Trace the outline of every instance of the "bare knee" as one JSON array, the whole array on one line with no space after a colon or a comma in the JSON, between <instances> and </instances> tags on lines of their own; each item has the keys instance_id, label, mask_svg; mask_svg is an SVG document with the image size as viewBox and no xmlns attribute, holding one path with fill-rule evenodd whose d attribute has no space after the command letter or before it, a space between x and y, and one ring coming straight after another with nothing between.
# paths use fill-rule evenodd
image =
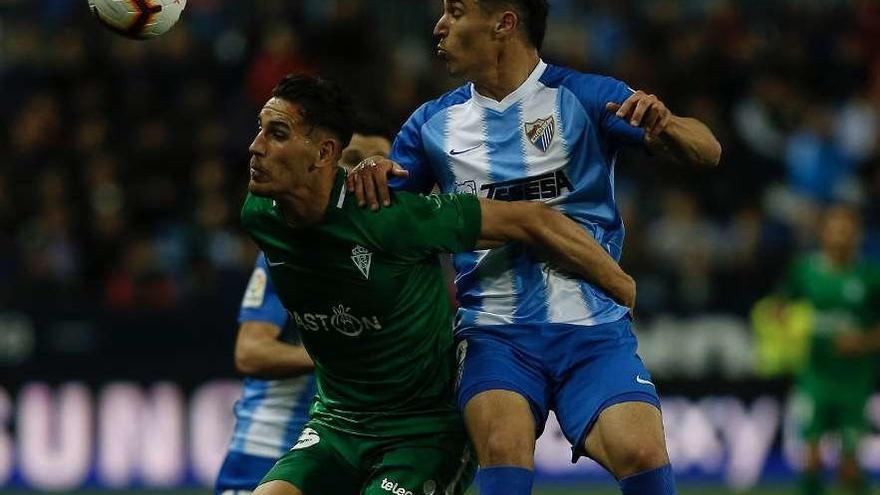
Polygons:
<instances>
[{"instance_id":1,"label":"bare knee","mask_svg":"<svg viewBox=\"0 0 880 495\"><path fill-rule=\"evenodd\" d=\"M639 443L620 445L619 448L612 448L611 461L611 469L614 475L619 479L655 469L670 463L669 462L668 456L664 445L653 442Z\"/></svg>"},{"instance_id":2,"label":"bare knee","mask_svg":"<svg viewBox=\"0 0 880 495\"><path fill-rule=\"evenodd\" d=\"M604 466L618 479L658 468L669 463L662 423L662 418L658 409L650 404L635 402L618 404L603 411L588 436L584 446L588 455Z\"/></svg>"},{"instance_id":3,"label":"bare knee","mask_svg":"<svg viewBox=\"0 0 880 495\"><path fill-rule=\"evenodd\" d=\"M533 468L535 436L535 426L530 407L526 399L514 392L502 390L491 390L477 395L469 401L464 410L465 423L475 447L480 465L486 467L490 466L507 465Z\"/></svg>"},{"instance_id":4,"label":"bare knee","mask_svg":"<svg viewBox=\"0 0 880 495\"><path fill-rule=\"evenodd\" d=\"M490 466L509 465L525 467L531 467L533 463L534 440L531 436L518 432L511 431L507 428L496 428L485 437L483 448L477 448L480 466Z\"/></svg>"}]
</instances>

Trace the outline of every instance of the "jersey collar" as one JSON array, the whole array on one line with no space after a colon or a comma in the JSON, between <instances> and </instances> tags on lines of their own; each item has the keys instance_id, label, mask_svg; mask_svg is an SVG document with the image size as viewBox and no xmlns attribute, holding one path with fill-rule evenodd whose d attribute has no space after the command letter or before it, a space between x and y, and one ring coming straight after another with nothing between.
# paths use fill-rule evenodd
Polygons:
<instances>
[{"instance_id":1,"label":"jersey collar","mask_svg":"<svg viewBox=\"0 0 880 495\"><path fill-rule=\"evenodd\" d=\"M470 85L473 100L479 105L499 112L503 112L516 103L539 90L541 86L539 80L548 66L544 61L539 59L538 63L529 76L517 89L500 101L497 101L489 97L479 94L472 82Z\"/></svg>"}]
</instances>

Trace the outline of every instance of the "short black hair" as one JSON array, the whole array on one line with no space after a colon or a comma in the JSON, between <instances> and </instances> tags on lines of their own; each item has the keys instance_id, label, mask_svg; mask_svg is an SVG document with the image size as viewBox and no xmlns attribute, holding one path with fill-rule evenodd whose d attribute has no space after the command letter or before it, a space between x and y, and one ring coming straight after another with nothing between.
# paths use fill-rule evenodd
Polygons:
<instances>
[{"instance_id":1,"label":"short black hair","mask_svg":"<svg viewBox=\"0 0 880 495\"><path fill-rule=\"evenodd\" d=\"M353 128L353 132L365 136L380 136L389 140L393 139L393 131L386 121L377 114L367 111L362 110L358 112Z\"/></svg>"},{"instance_id":2,"label":"short black hair","mask_svg":"<svg viewBox=\"0 0 880 495\"><path fill-rule=\"evenodd\" d=\"M342 149L348 146L351 140L355 118L355 109L352 97L335 82L315 76L306 74L288 74L281 79L272 92L272 96L283 99L288 102L300 106L306 124L328 131L333 134L339 139Z\"/></svg>"},{"instance_id":3,"label":"short black hair","mask_svg":"<svg viewBox=\"0 0 880 495\"><path fill-rule=\"evenodd\" d=\"M478 0L478 3L485 8L490 9L496 9L502 6L506 6L513 9L518 14L521 25L527 34L528 39L537 50L541 51L546 32L549 9L548 0Z\"/></svg>"}]
</instances>

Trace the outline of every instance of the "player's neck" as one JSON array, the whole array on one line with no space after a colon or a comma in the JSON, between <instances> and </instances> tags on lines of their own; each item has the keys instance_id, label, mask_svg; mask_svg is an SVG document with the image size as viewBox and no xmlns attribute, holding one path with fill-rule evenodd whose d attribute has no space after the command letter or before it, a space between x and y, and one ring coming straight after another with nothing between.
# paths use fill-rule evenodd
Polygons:
<instances>
[{"instance_id":1,"label":"player's neck","mask_svg":"<svg viewBox=\"0 0 880 495\"><path fill-rule=\"evenodd\" d=\"M540 58L536 49L517 43L499 54L497 61L494 65L487 67L480 73L475 75L472 79L477 92L484 96L500 101L513 92L523 84L538 65Z\"/></svg>"},{"instance_id":2,"label":"player's neck","mask_svg":"<svg viewBox=\"0 0 880 495\"><path fill-rule=\"evenodd\" d=\"M296 186L289 192L275 199L286 222L293 227L300 227L309 226L319 223L323 218L327 209L335 180L335 174L322 173L311 181L306 181Z\"/></svg>"}]
</instances>

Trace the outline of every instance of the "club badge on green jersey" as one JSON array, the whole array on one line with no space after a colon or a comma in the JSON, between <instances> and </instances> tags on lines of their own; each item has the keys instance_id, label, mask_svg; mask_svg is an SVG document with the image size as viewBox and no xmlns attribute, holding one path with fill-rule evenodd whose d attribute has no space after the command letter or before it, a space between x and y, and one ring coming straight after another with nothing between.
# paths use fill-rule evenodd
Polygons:
<instances>
[{"instance_id":1,"label":"club badge on green jersey","mask_svg":"<svg viewBox=\"0 0 880 495\"><path fill-rule=\"evenodd\" d=\"M352 250L351 258L355 265L364 277L365 279L369 279L369 275L371 264L372 254L369 250L357 244Z\"/></svg>"}]
</instances>

